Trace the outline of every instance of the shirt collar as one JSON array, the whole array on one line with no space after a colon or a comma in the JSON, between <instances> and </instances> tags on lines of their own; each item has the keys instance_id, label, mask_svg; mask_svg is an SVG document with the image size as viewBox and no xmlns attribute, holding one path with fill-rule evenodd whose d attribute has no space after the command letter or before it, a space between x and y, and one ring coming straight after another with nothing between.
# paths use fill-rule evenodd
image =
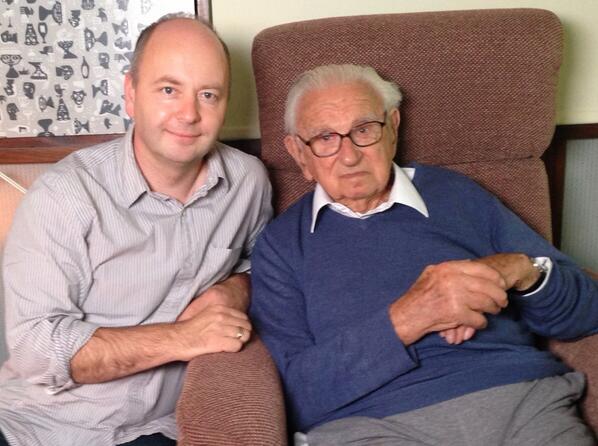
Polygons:
<instances>
[{"instance_id":1,"label":"shirt collar","mask_svg":"<svg viewBox=\"0 0 598 446\"><path fill-rule=\"evenodd\" d=\"M402 204L411 207L419 212L426 217L430 217L424 201L413 184L412 180L415 174L415 168L402 168L393 162L394 181L387 202L383 203L374 210L367 213L368 216L379 212L383 212L390 207L386 203L394 204L395 203ZM314 232L319 213L322 208L329 205L334 205L341 208L345 206L335 202L326 192L320 184L316 184L312 205L312 219L310 233ZM349 210L358 218L359 215Z\"/></svg>"},{"instance_id":2,"label":"shirt collar","mask_svg":"<svg viewBox=\"0 0 598 446\"><path fill-rule=\"evenodd\" d=\"M185 205L188 206L199 198L207 195L208 191L218 184L220 180L222 180L222 184L228 190L230 183L226 170L226 168L221 151L224 145L217 141L214 146L206 156L203 161L207 163L208 174L205 183L195 191L193 193L191 197Z\"/></svg>"},{"instance_id":3,"label":"shirt collar","mask_svg":"<svg viewBox=\"0 0 598 446\"><path fill-rule=\"evenodd\" d=\"M151 191L136 161L133 146L133 136L134 126L131 126L121 141L120 159L122 192L125 203L127 207L131 207L144 193L150 193ZM230 184L226 172L223 160L219 148L223 144L216 142L214 147L205 158L208 168L208 174L205 184L196 190L186 205L190 204L199 198L206 195L209 190L217 184L221 177L227 189Z\"/></svg>"}]
</instances>

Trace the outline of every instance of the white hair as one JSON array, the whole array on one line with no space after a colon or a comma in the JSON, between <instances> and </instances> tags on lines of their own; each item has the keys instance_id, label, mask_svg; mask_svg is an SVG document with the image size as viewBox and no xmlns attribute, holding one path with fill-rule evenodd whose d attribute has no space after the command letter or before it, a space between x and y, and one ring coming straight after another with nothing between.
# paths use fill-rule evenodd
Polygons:
<instances>
[{"instance_id":1,"label":"white hair","mask_svg":"<svg viewBox=\"0 0 598 446\"><path fill-rule=\"evenodd\" d=\"M402 96L398 87L394 82L383 80L372 67L350 64L336 65L332 64L317 67L300 75L293 85L288 93L285 110L285 131L290 134L295 133L297 110L300 101L306 93L335 85L357 83L364 83L372 88L384 103L385 111L399 106Z\"/></svg>"}]
</instances>

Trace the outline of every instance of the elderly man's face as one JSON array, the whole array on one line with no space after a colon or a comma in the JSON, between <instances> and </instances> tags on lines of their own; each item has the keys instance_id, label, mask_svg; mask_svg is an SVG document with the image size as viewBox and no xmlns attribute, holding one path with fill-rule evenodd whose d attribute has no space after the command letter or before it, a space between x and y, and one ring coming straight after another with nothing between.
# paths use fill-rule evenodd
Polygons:
<instances>
[{"instance_id":1,"label":"elderly man's face","mask_svg":"<svg viewBox=\"0 0 598 446\"><path fill-rule=\"evenodd\" d=\"M355 211L362 212L372 209L387 199L390 188L389 182L393 158L396 151L397 131L399 123L399 113L397 109L393 109L388 112L382 138L378 143L367 147L356 147L349 138L343 138L339 152L333 156L322 158L315 156L307 145L303 144L296 135L288 135L285 139L286 148L301 168L306 179L317 181L333 199ZM385 113L383 102L371 87L362 83L351 83L338 85L308 92L300 99L296 121L297 134L306 141L323 132L329 131L346 134L354 127L368 121L382 121Z\"/></svg>"}]
</instances>

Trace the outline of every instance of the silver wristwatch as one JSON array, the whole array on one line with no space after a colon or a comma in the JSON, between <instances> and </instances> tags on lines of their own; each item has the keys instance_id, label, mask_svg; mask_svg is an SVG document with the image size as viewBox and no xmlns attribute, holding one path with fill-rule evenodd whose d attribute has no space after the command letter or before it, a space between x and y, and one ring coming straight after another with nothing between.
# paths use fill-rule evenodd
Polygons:
<instances>
[{"instance_id":1,"label":"silver wristwatch","mask_svg":"<svg viewBox=\"0 0 598 446\"><path fill-rule=\"evenodd\" d=\"M544 257L529 257L529 259L532 265L536 270L542 274L544 274L548 273L549 269L549 267L547 263L548 258Z\"/></svg>"}]
</instances>

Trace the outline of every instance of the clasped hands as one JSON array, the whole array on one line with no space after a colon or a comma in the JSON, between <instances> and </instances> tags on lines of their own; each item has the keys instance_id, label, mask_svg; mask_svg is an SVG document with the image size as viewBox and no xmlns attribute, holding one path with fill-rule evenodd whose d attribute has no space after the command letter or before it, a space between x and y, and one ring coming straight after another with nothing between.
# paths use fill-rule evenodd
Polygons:
<instances>
[{"instance_id":1,"label":"clasped hands","mask_svg":"<svg viewBox=\"0 0 598 446\"><path fill-rule=\"evenodd\" d=\"M497 314L508 305L507 289L526 290L539 279L539 274L525 254L515 253L501 253L474 260L450 261L426 267L414 284L404 295L390 305L389 314L397 335L405 345L410 345L429 333L438 332L447 342L457 344L471 338L475 332L488 326L485 314Z\"/></svg>"}]
</instances>

